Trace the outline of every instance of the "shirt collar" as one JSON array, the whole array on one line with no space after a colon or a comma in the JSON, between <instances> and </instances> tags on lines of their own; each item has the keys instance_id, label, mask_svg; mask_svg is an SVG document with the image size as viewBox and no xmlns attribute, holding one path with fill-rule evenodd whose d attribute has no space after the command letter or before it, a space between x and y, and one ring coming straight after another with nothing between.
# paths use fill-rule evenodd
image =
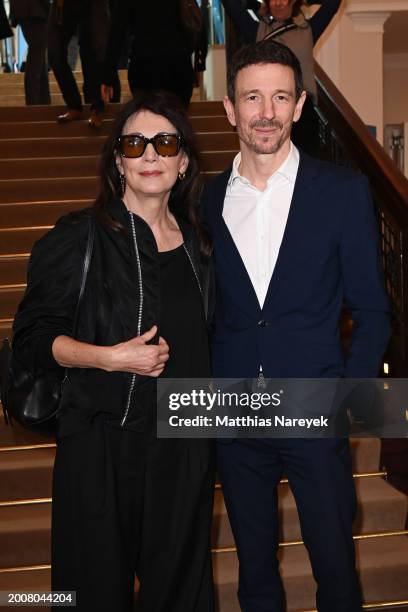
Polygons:
<instances>
[{"instance_id":1,"label":"shirt collar","mask_svg":"<svg viewBox=\"0 0 408 612\"><path fill-rule=\"evenodd\" d=\"M299 152L292 142L290 144L290 150L288 155L281 165L268 179L268 185L277 174L281 175L292 183L295 183L299 165ZM239 152L235 157L233 161L231 174L228 183L229 190L235 183L239 182L242 184L251 185L250 181L239 173L239 167L241 163L241 153Z\"/></svg>"}]
</instances>

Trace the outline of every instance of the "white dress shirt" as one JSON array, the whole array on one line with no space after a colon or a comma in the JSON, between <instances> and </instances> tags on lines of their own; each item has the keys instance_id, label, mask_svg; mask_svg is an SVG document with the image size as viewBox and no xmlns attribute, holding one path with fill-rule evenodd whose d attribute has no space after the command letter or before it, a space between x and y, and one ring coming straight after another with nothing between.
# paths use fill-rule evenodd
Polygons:
<instances>
[{"instance_id":1,"label":"white dress shirt","mask_svg":"<svg viewBox=\"0 0 408 612\"><path fill-rule=\"evenodd\" d=\"M262 191L252 185L249 180L240 175L239 170L241 159L240 152L234 159L232 172L227 187L223 211L223 217L238 250L254 288L262 309L270 282L275 267L283 237L289 212L299 165L299 153L296 147L291 143L290 153L281 165L268 179L266 189Z\"/></svg>"}]
</instances>

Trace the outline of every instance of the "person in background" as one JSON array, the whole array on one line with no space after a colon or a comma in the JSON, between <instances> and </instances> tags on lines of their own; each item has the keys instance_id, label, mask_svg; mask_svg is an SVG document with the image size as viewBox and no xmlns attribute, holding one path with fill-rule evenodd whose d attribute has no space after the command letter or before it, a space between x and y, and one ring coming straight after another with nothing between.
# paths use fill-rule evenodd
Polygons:
<instances>
[{"instance_id":1,"label":"person in background","mask_svg":"<svg viewBox=\"0 0 408 612\"><path fill-rule=\"evenodd\" d=\"M52 534L52 589L58 591L76 590L78 612L132 612L133 608L135 573L139 579L138 610L142 612L214 612L210 535L214 482L214 445L210 439L157 439L156 377L205 379L211 375L207 318L210 309L208 248L196 212L200 181L197 152L191 125L177 98L166 92L152 92L135 98L123 107L106 142L101 160L100 191L93 208L63 217L34 247L29 265L27 290L14 321L13 349L17 359L33 372L52 372L64 366L68 373L58 420L57 447L53 481ZM72 338L83 257L90 219L94 226L94 246L79 315L76 339Z\"/></svg>"},{"instance_id":2,"label":"person in background","mask_svg":"<svg viewBox=\"0 0 408 612\"><path fill-rule=\"evenodd\" d=\"M0 53L1 59L1 63L0 70L5 73L12 72L12 66L13 62L9 60L8 56L7 43L4 39L13 38L14 34L10 26L9 22L4 5L3 0L0 0L0 42L5 41L4 43L1 43Z\"/></svg>"},{"instance_id":3,"label":"person in background","mask_svg":"<svg viewBox=\"0 0 408 612\"><path fill-rule=\"evenodd\" d=\"M292 139L295 144L310 154L317 155L319 150L319 130L318 119L314 107L317 102L317 88L315 80L313 50L314 46L327 27L339 8L341 0L314 0L309 3L322 5L310 19L306 19L302 9L306 3L302 0L266 0L262 5L251 0L250 8L255 10L258 5L258 20L255 20L240 2L236 0L222 0L225 10L233 22L235 27L245 42L258 41L271 38L287 46L293 51L300 61L307 98L304 105L301 118L294 126L292 134Z\"/></svg>"},{"instance_id":4,"label":"person in background","mask_svg":"<svg viewBox=\"0 0 408 612\"><path fill-rule=\"evenodd\" d=\"M2 40L6 38L13 37L13 31L11 30L4 5L4 0L0 0L0 40Z\"/></svg>"},{"instance_id":5,"label":"person in background","mask_svg":"<svg viewBox=\"0 0 408 612\"><path fill-rule=\"evenodd\" d=\"M50 96L48 76L47 47L47 22L50 5L49 0L10 0L10 22L13 27L20 26L28 46L24 77L25 100L27 105L50 104L51 101Z\"/></svg>"},{"instance_id":6,"label":"person in background","mask_svg":"<svg viewBox=\"0 0 408 612\"><path fill-rule=\"evenodd\" d=\"M79 42L81 62L84 81L83 90L85 102L91 105L91 111L88 123L90 127L97 128L101 127L104 104L100 94L101 73L105 51L106 40L109 27L109 12L107 0L53 0L48 23L48 50L49 60L67 107L67 111L56 118L59 123L66 123L83 118L83 107L80 93L74 76L67 59L69 42L78 28L79 30Z\"/></svg>"},{"instance_id":7,"label":"person in background","mask_svg":"<svg viewBox=\"0 0 408 612\"><path fill-rule=\"evenodd\" d=\"M207 51L207 34L205 21L195 0L157 0L153 2L144 0L123 0L116 3L112 19L111 29L107 47L102 89L102 96L107 103L112 96L112 88L125 33L129 31L133 38L129 60L128 77L130 88L133 94L140 90L149 90L162 89L170 91L178 96L186 107L189 104L196 80L195 73L204 71ZM194 67L190 58L194 52Z\"/></svg>"}]
</instances>

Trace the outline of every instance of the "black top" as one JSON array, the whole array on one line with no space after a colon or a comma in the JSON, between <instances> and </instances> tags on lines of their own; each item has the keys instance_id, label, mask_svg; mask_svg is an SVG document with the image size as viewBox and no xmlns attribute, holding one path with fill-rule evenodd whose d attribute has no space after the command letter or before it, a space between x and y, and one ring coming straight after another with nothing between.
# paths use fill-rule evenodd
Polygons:
<instances>
[{"instance_id":1,"label":"black top","mask_svg":"<svg viewBox=\"0 0 408 612\"><path fill-rule=\"evenodd\" d=\"M159 252L159 259L161 279L161 294L159 333L167 342L170 348L168 361L162 375L169 378L205 378L210 376L210 362L208 340L208 335L199 285L183 244L177 248L167 252Z\"/></svg>"}]
</instances>

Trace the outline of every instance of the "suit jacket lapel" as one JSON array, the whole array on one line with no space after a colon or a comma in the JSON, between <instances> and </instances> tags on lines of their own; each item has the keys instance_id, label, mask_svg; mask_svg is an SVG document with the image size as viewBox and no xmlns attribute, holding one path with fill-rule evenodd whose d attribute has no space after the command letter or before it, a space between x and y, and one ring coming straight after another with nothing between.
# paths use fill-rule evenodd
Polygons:
<instances>
[{"instance_id":1,"label":"suit jacket lapel","mask_svg":"<svg viewBox=\"0 0 408 612\"><path fill-rule=\"evenodd\" d=\"M267 309L276 293L282 276L291 266L296 254L297 245L301 242L301 238L307 230L309 210L308 203L313 196L314 180L318 174L317 170L317 166L314 160L300 151L300 162L288 217L283 237L276 264L271 279L263 307L263 310Z\"/></svg>"},{"instance_id":2,"label":"suit jacket lapel","mask_svg":"<svg viewBox=\"0 0 408 612\"><path fill-rule=\"evenodd\" d=\"M242 287L241 292L242 298L241 305L248 313L252 315L261 311L258 299L244 263L236 245L223 217L223 211L224 203L229 177L231 172L227 170L220 178L220 182L217 189L214 205L214 222L213 226L215 249L217 249L217 242L219 244L218 248L222 248L223 252L223 256L227 256L231 269L231 273L234 277L238 286Z\"/></svg>"}]
</instances>

